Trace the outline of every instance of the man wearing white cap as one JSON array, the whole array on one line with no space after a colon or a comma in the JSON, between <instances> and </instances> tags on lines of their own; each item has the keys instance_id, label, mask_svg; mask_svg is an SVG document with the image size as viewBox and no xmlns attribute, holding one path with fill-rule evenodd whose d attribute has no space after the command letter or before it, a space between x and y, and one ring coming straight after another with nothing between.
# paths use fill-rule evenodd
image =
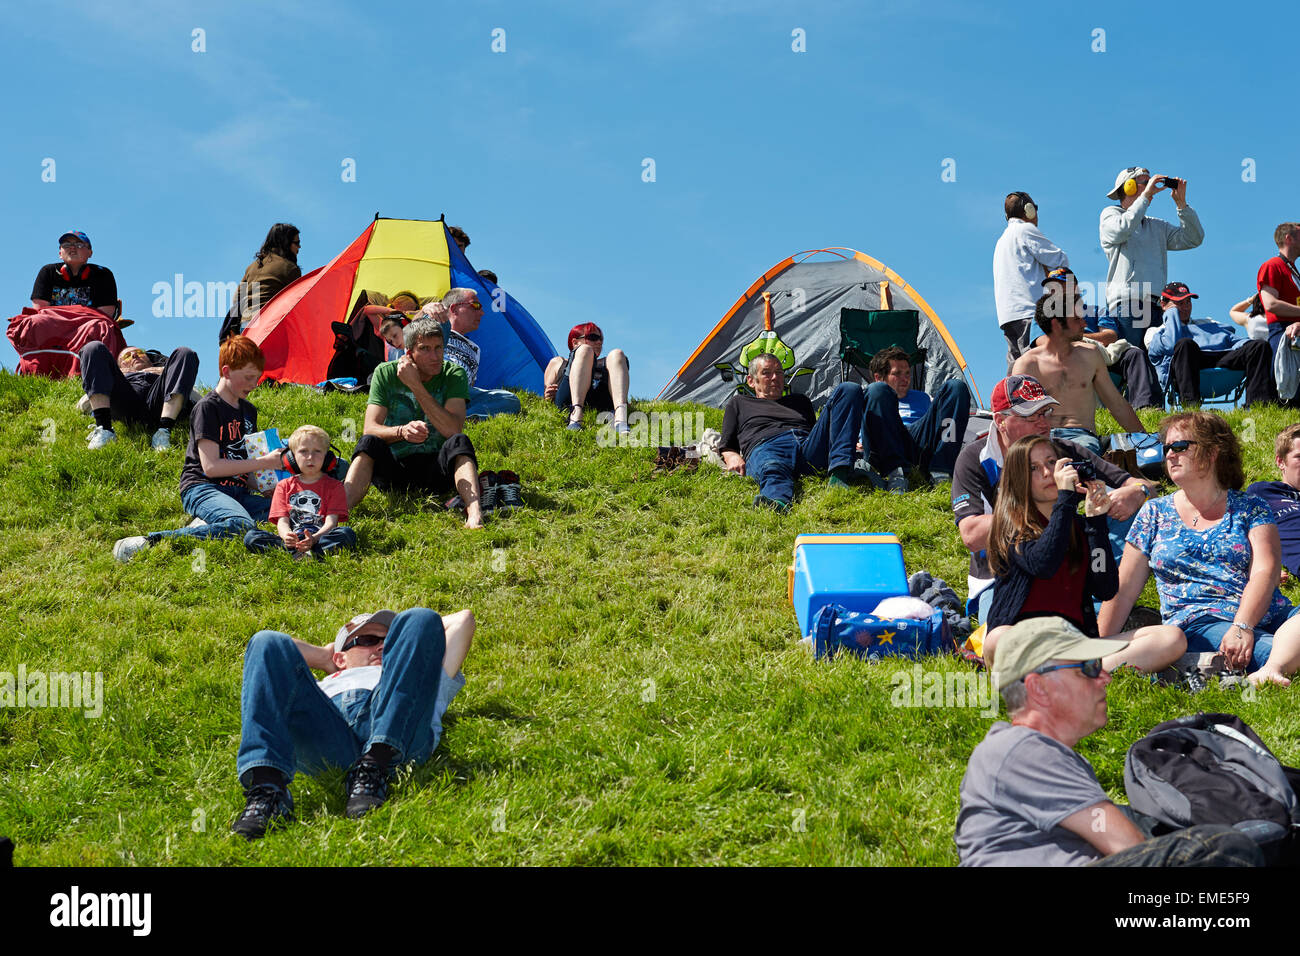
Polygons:
<instances>
[{"instance_id":1,"label":"man wearing white cap","mask_svg":"<svg viewBox=\"0 0 1300 956\"><path fill-rule=\"evenodd\" d=\"M476 622L468 609L443 617L430 610L417 608L399 614L387 609L356 616L340 628L331 644L319 647L277 632L262 631L252 637L246 650L241 705L241 741L236 766L246 799L246 807L231 829L250 840L263 836L269 827L291 821L293 802L287 787L296 770L313 773L330 766L347 767L345 814L353 819L384 803L392 770L402 763L426 761L440 741L442 715L466 681L460 669L469 649ZM322 670L328 676L317 682L310 669Z\"/></svg>"},{"instance_id":2,"label":"man wearing white cap","mask_svg":"<svg viewBox=\"0 0 1300 956\"><path fill-rule=\"evenodd\" d=\"M1143 348L1143 332L1159 318L1154 301L1167 282L1167 251L1197 248L1204 239L1204 230L1195 211L1186 202L1187 180L1164 176L1152 176L1147 168L1135 166L1120 170L1107 197L1119 203L1102 210L1099 227L1101 247L1108 260L1106 295L1108 309L1119 325L1124 338L1137 348ZM1178 215L1179 226L1146 215L1154 195L1171 188Z\"/></svg>"},{"instance_id":3,"label":"man wearing white cap","mask_svg":"<svg viewBox=\"0 0 1300 956\"><path fill-rule=\"evenodd\" d=\"M961 787L955 838L962 866L1047 866L1070 865L1140 866L1263 866L1262 850L1248 836L1225 825L1201 825L1151 839L1104 793L1089 762L1073 750L1080 740L1107 724L1107 689L1111 676L1100 659L1123 648L1123 641L1091 639L1061 618L1045 617L1022 621L1007 632L1000 643L996 668L992 676L1006 704L1010 722L996 722L971 755Z\"/></svg>"}]
</instances>

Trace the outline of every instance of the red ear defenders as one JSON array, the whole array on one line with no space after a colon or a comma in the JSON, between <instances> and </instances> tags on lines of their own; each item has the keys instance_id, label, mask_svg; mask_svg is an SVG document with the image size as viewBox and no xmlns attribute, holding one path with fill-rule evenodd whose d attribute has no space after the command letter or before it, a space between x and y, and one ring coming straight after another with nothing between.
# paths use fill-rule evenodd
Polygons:
<instances>
[{"instance_id":1,"label":"red ear defenders","mask_svg":"<svg viewBox=\"0 0 1300 956\"><path fill-rule=\"evenodd\" d=\"M286 470L295 475L301 475L301 470L291 449L286 446L280 453L282 470ZM321 467L322 473L329 474L339 460L332 445L326 451L324 460Z\"/></svg>"},{"instance_id":2,"label":"red ear defenders","mask_svg":"<svg viewBox=\"0 0 1300 956\"><path fill-rule=\"evenodd\" d=\"M65 281L72 281L72 278L68 271L66 264L61 264L58 271ZM78 281L83 281L89 278L90 272L90 266L86 263L78 276Z\"/></svg>"}]
</instances>

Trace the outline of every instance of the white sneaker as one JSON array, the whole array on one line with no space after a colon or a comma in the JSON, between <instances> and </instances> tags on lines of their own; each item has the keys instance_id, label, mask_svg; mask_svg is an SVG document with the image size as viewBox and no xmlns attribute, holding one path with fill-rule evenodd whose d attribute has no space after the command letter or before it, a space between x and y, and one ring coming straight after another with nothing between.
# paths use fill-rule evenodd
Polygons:
<instances>
[{"instance_id":1,"label":"white sneaker","mask_svg":"<svg viewBox=\"0 0 1300 956\"><path fill-rule=\"evenodd\" d=\"M186 526L190 528L201 527L207 526L208 523L204 520L195 516L192 521Z\"/></svg>"},{"instance_id":2,"label":"white sneaker","mask_svg":"<svg viewBox=\"0 0 1300 956\"><path fill-rule=\"evenodd\" d=\"M150 546L150 542L147 537L138 535L123 538L116 541L113 548L113 556L118 562L126 563L138 552Z\"/></svg>"},{"instance_id":3,"label":"white sneaker","mask_svg":"<svg viewBox=\"0 0 1300 956\"><path fill-rule=\"evenodd\" d=\"M151 438L152 448L157 451L168 450L172 447L171 444L169 430L162 428L158 428Z\"/></svg>"},{"instance_id":4,"label":"white sneaker","mask_svg":"<svg viewBox=\"0 0 1300 956\"><path fill-rule=\"evenodd\" d=\"M101 426L96 425L91 431L87 440L87 446L89 450L98 450L115 441L117 437L114 431L110 429L106 429Z\"/></svg>"}]
</instances>

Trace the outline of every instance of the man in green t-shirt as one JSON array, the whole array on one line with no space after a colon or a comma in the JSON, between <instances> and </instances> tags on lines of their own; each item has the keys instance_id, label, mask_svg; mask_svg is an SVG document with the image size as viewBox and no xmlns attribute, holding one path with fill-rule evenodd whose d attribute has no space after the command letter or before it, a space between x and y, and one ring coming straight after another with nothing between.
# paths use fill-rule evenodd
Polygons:
<instances>
[{"instance_id":1,"label":"man in green t-shirt","mask_svg":"<svg viewBox=\"0 0 1300 956\"><path fill-rule=\"evenodd\" d=\"M407 353L396 361L382 364L373 373L363 435L356 448L345 482L350 511L364 497L372 482L382 490L396 489L440 492L453 483L467 511L466 528L482 527L477 460L471 441L462 433L469 390L465 370L444 359L444 337L438 322L422 317L410 323L403 332Z\"/></svg>"}]
</instances>

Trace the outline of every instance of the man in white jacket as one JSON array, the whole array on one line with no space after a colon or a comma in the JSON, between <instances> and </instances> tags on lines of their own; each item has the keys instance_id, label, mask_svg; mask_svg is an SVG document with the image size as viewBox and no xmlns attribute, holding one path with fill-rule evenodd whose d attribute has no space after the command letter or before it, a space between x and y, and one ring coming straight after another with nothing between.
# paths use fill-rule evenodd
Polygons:
<instances>
[{"instance_id":1,"label":"man in white jacket","mask_svg":"<svg viewBox=\"0 0 1300 956\"><path fill-rule=\"evenodd\" d=\"M1017 358L1030 348L1036 303L1042 291L1041 283L1048 271L1069 264L1067 255L1047 238L1037 227L1038 213L1036 205L1026 192L1014 192L1007 195L1004 205L1007 225L995 247L993 266L995 300L998 322L1008 342L1007 364L1008 376Z\"/></svg>"}]
</instances>

